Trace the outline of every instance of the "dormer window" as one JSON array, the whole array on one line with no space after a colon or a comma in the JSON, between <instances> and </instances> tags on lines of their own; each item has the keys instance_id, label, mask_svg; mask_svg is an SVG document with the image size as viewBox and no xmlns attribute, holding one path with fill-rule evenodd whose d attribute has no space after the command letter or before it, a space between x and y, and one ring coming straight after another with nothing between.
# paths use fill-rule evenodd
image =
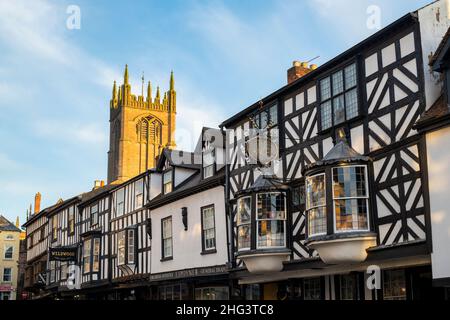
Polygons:
<instances>
[{"instance_id":1,"label":"dormer window","mask_svg":"<svg viewBox=\"0 0 450 320\"><path fill-rule=\"evenodd\" d=\"M356 63L354 63L326 77L319 81L320 95L321 130L324 130L356 117L359 113L357 91L357 76Z\"/></svg>"},{"instance_id":2,"label":"dormer window","mask_svg":"<svg viewBox=\"0 0 450 320\"><path fill-rule=\"evenodd\" d=\"M164 194L170 193L172 190L172 175L173 173L171 169L163 174L163 188Z\"/></svg>"},{"instance_id":3,"label":"dormer window","mask_svg":"<svg viewBox=\"0 0 450 320\"><path fill-rule=\"evenodd\" d=\"M215 154L214 149L210 143L211 142L206 142L203 151L203 156L202 154L203 160L202 164L203 170L203 178L205 179L213 176L214 174L214 162Z\"/></svg>"}]
</instances>

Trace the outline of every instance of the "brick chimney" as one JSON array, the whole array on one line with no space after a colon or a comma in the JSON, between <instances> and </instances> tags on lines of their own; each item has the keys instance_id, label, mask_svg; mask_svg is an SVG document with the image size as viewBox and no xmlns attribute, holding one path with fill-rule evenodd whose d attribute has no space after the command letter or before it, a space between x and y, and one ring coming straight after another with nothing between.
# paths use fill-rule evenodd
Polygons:
<instances>
[{"instance_id":1,"label":"brick chimney","mask_svg":"<svg viewBox=\"0 0 450 320\"><path fill-rule=\"evenodd\" d=\"M317 65L313 64L312 65L308 67L308 66L307 62L294 61L292 67L288 69L287 73L287 77L288 83L289 84L298 79L302 77L313 70L317 69Z\"/></svg>"},{"instance_id":2,"label":"brick chimney","mask_svg":"<svg viewBox=\"0 0 450 320\"><path fill-rule=\"evenodd\" d=\"M98 189L102 187L104 187L105 184L103 180L95 180L94 182L94 186L92 190L94 190Z\"/></svg>"},{"instance_id":3,"label":"brick chimney","mask_svg":"<svg viewBox=\"0 0 450 320\"><path fill-rule=\"evenodd\" d=\"M38 213L39 212L40 212L41 196L40 192L36 193L35 197L34 206L34 214Z\"/></svg>"}]
</instances>

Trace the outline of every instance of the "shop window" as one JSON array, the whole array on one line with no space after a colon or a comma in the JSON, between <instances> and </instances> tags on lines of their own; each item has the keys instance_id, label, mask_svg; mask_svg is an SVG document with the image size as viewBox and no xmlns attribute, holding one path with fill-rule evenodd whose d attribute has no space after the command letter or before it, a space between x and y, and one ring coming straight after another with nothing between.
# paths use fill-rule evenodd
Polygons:
<instances>
[{"instance_id":1,"label":"shop window","mask_svg":"<svg viewBox=\"0 0 450 320\"><path fill-rule=\"evenodd\" d=\"M406 292L406 281L405 272L402 268L401 270L385 270L383 273L383 300L406 300L407 297Z\"/></svg>"},{"instance_id":2,"label":"shop window","mask_svg":"<svg viewBox=\"0 0 450 320\"><path fill-rule=\"evenodd\" d=\"M206 287L202 288L196 288L195 291L195 300L228 300L229 298L229 291L228 287Z\"/></svg>"},{"instance_id":3,"label":"shop window","mask_svg":"<svg viewBox=\"0 0 450 320\"><path fill-rule=\"evenodd\" d=\"M322 298L322 292L321 279L319 278L308 278L303 280L303 284L304 300L321 300Z\"/></svg>"}]
</instances>

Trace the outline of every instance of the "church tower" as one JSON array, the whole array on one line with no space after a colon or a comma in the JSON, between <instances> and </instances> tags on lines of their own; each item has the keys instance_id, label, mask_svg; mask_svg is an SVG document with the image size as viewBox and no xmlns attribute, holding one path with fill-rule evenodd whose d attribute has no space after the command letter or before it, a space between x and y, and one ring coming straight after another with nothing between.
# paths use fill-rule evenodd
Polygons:
<instances>
[{"instance_id":1,"label":"church tower","mask_svg":"<svg viewBox=\"0 0 450 320\"><path fill-rule=\"evenodd\" d=\"M159 87L157 87L155 98L152 98L152 86L148 81L146 98L144 98L144 83L142 83L142 95L137 96L131 93L131 86L129 82L128 66L126 64L125 68L123 84L117 88L116 82L114 81L110 106L110 146L108 154L108 183L118 180L125 181L155 166L157 158L165 147L172 148L176 147L174 138L176 107L176 95L173 72L171 73L169 90L165 92L162 100Z\"/></svg>"}]
</instances>

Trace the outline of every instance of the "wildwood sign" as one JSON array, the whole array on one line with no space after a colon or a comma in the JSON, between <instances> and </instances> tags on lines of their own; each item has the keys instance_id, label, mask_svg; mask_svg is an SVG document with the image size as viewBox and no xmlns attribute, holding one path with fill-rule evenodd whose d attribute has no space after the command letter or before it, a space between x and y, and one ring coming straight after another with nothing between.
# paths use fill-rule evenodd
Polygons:
<instances>
[{"instance_id":1,"label":"wildwood sign","mask_svg":"<svg viewBox=\"0 0 450 320\"><path fill-rule=\"evenodd\" d=\"M58 248L49 248L49 260L52 261L76 261L77 259L77 252L78 248L76 247L60 247Z\"/></svg>"}]
</instances>

